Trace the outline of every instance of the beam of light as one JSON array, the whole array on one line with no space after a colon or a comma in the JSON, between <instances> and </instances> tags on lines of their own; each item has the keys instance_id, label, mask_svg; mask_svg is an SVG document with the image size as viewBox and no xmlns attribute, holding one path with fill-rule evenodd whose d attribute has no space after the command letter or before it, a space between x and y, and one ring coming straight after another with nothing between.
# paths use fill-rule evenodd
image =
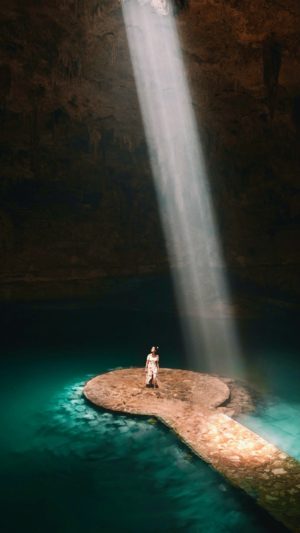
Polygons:
<instances>
[{"instance_id":1,"label":"beam of light","mask_svg":"<svg viewBox=\"0 0 300 533\"><path fill-rule=\"evenodd\" d=\"M241 360L233 317L227 316L224 320L224 310L230 308L229 294L224 277L224 264L221 253L199 134L198 133L182 59L176 25L167 0L123 0L122 7L129 47L154 179L165 237L171 264L175 288L188 350L197 368L229 375L241 375Z\"/></svg>"}]
</instances>

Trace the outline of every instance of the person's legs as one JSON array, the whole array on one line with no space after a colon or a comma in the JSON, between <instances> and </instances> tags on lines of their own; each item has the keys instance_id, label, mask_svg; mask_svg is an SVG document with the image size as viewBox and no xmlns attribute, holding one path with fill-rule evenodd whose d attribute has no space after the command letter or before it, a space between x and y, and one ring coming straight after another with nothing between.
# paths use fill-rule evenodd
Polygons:
<instances>
[{"instance_id":1,"label":"person's legs","mask_svg":"<svg viewBox=\"0 0 300 533\"><path fill-rule=\"evenodd\" d=\"M149 370L148 368L146 375L146 386L150 388L153 383L153 373L150 368Z\"/></svg>"}]
</instances>

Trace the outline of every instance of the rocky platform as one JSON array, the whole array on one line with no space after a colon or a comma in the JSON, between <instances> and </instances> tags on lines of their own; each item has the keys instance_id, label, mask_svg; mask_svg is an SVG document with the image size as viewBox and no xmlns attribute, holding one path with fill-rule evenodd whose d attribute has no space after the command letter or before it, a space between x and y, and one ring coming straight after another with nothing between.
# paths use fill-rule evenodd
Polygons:
<instances>
[{"instance_id":1,"label":"rocky platform","mask_svg":"<svg viewBox=\"0 0 300 533\"><path fill-rule=\"evenodd\" d=\"M292 531L300 533L300 464L294 459L230 417L239 412L245 405L246 410L250 405L248 395L229 380L220 379L214 376L184 370L168 369L161 369L159 375L159 389L149 389L144 386L145 377L143 369L135 368L112 371L98 376L87 382L83 391L86 398L99 407L123 413L154 416L177 433L180 439L191 448L193 452L210 464L236 486L242 489L252 497L274 517Z\"/></svg>"}]
</instances>

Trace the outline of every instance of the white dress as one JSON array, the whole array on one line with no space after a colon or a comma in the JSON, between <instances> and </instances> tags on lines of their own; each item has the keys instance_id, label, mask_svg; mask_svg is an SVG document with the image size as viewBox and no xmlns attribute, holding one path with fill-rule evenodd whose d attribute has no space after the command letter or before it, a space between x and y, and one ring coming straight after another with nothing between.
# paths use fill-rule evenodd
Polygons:
<instances>
[{"instance_id":1,"label":"white dress","mask_svg":"<svg viewBox=\"0 0 300 533\"><path fill-rule=\"evenodd\" d=\"M153 378L153 381L157 378L159 358L158 354L153 355L151 352L147 357L147 362L146 385L150 384L150 383Z\"/></svg>"}]
</instances>

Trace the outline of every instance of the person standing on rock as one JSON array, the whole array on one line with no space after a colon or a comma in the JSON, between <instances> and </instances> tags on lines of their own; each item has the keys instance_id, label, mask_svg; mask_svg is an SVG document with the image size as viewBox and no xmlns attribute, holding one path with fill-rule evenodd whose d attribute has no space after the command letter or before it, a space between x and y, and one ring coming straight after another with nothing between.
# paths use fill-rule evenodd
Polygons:
<instances>
[{"instance_id":1,"label":"person standing on rock","mask_svg":"<svg viewBox=\"0 0 300 533\"><path fill-rule=\"evenodd\" d=\"M159 362L158 347L153 346L150 352L147 357L146 362L145 368L146 376L146 386L149 387L152 385L154 387L158 387L157 378L158 371L159 367Z\"/></svg>"}]
</instances>

